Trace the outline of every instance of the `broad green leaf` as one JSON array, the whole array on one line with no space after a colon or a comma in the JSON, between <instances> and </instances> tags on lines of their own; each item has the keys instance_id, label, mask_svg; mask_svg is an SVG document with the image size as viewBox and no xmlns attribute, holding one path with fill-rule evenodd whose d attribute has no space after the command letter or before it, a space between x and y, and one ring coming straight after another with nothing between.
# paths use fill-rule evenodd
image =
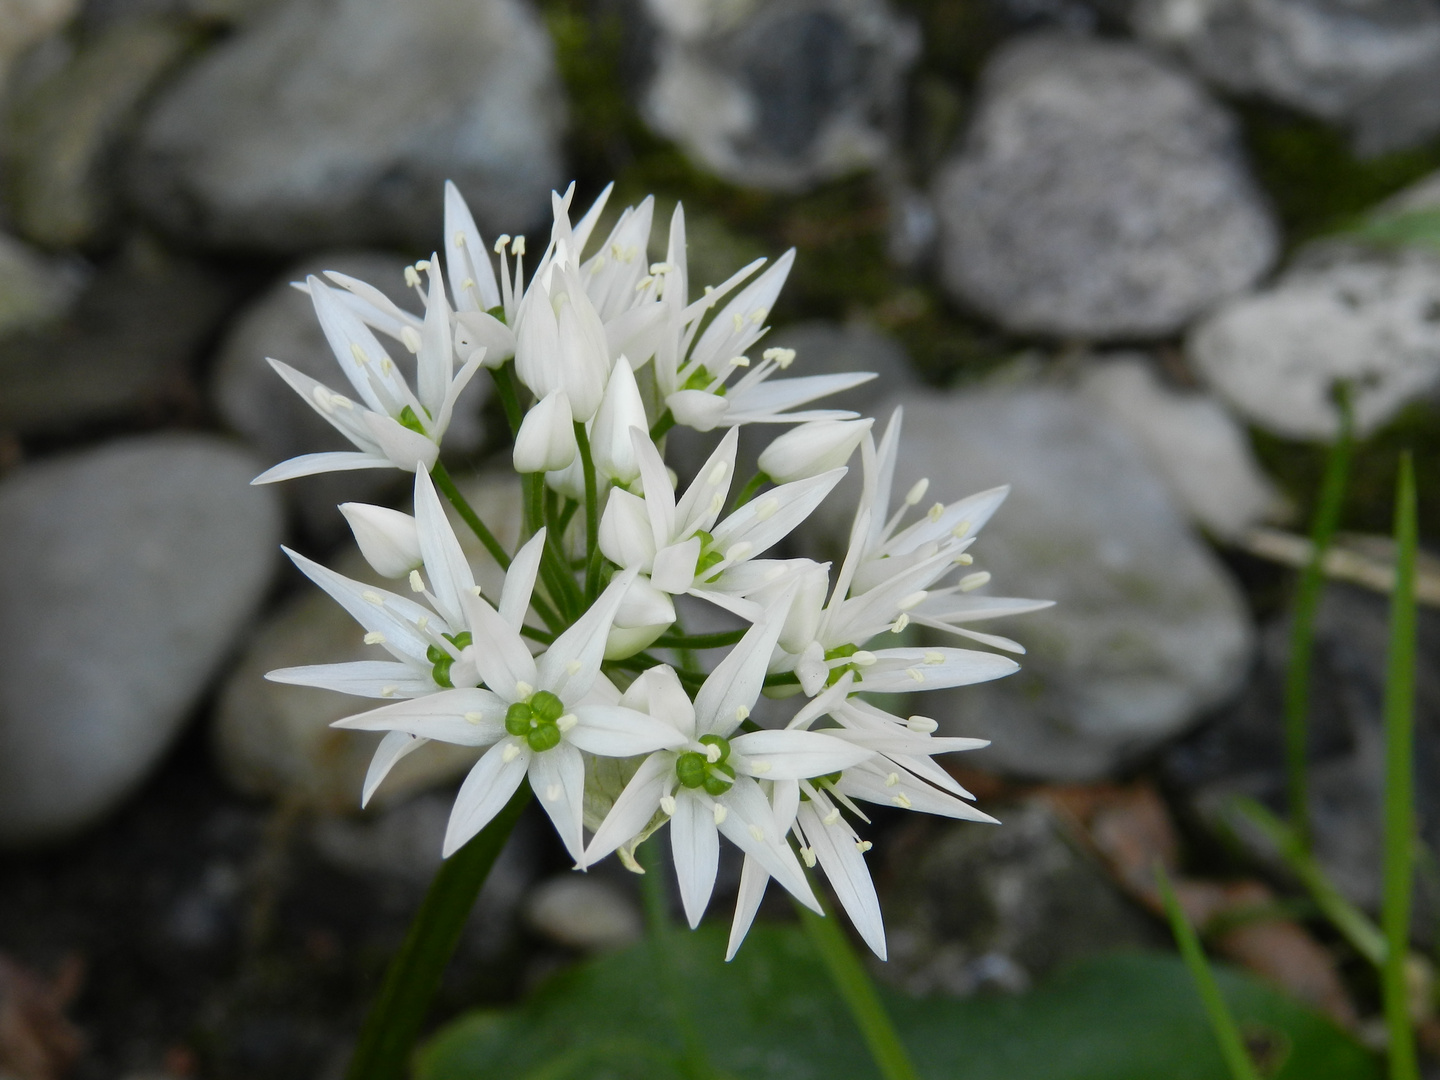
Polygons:
<instances>
[{"instance_id":1,"label":"broad green leaf","mask_svg":"<svg viewBox=\"0 0 1440 1080\"><path fill-rule=\"evenodd\" d=\"M878 1074L820 962L799 930L757 925L732 964L723 964L725 933L718 927L667 935L667 958L683 991L680 1002L665 999L649 943L583 965L555 977L517 1011L470 1013L440 1032L418 1055L416 1080L711 1080L703 1072L684 1066L676 1016L683 1009L703 1041L715 1077L739 1080L873 1080ZM1228 1075L1189 975L1178 957L1161 954L1120 954L1079 963L1032 992L1016 996L918 1000L887 993L887 1005L922 1077L940 1080L1226 1080ZM1381 1080L1376 1059L1326 1019L1253 979L1220 969L1217 979L1245 1037L1259 1053L1262 1075L1280 1080Z\"/></svg>"}]
</instances>

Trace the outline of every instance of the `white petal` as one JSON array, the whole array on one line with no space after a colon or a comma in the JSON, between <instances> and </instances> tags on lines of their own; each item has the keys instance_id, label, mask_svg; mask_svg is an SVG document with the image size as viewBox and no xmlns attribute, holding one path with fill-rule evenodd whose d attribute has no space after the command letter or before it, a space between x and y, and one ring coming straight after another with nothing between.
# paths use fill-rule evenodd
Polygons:
<instances>
[{"instance_id":1,"label":"white petal","mask_svg":"<svg viewBox=\"0 0 1440 1080\"><path fill-rule=\"evenodd\" d=\"M818 912L822 912L796 859L774 817L772 808L755 782L742 774L720 800L729 812L717 826L723 835L747 854L755 858L768 873L805 905Z\"/></svg>"},{"instance_id":2,"label":"white petal","mask_svg":"<svg viewBox=\"0 0 1440 1080\"><path fill-rule=\"evenodd\" d=\"M528 473L559 471L567 467L575 460L578 450L570 401L564 390L555 390L546 395L526 414L516 435L512 455L513 464L517 472Z\"/></svg>"},{"instance_id":3,"label":"white petal","mask_svg":"<svg viewBox=\"0 0 1440 1080\"><path fill-rule=\"evenodd\" d=\"M696 529L711 530L720 513L716 506L716 495L722 507L732 485L738 442L738 430L732 428L726 432L713 452L699 470L677 506L675 531L677 536L691 536Z\"/></svg>"},{"instance_id":4,"label":"white petal","mask_svg":"<svg viewBox=\"0 0 1440 1080\"><path fill-rule=\"evenodd\" d=\"M601 519L599 533L599 545L603 554L616 565L648 572L656 552L654 532L645 500L619 488L611 490Z\"/></svg>"},{"instance_id":5,"label":"white petal","mask_svg":"<svg viewBox=\"0 0 1440 1080\"><path fill-rule=\"evenodd\" d=\"M583 696L597 675L604 655L606 639L621 601L636 575L635 570L626 570L615 576L602 594L584 614L555 640L540 658L538 666L538 686L551 691L568 702Z\"/></svg>"},{"instance_id":6,"label":"white petal","mask_svg":"<svg viewBox=\"0 0 1440 1080\"><path fill-rule=\"evenodd\" d=\"M1008 657L986 652L948 648L926 649L884 649L875 651L876 663L861 670L858 689L865 692L892 693L939 689L979 683L1003 677L1019 670L1019 665Z\"/></svg>"},{"instance_id":7,"label":"white petal","mask_svg":"<svg viewBox=\"0 0 1440 1080\"><path fill-rule=\"evenodd\" d=\"M416 471L414 488L414 498L418 539L430 585L442 613L455 626L463 621L462 595L471 592L475 586L473 572L445 513L428 472Z\"/></svg>"},{"instance_id":8,"label":"white petal","mask_svg":"<svg viewBox=\"0 0 1440 1080\"><path fill-rule=\"evenodd\" d=\"M446 690L419 698L398 702L336 721L331 726L349 730L399 731L457 745L480 746L491 744L503 737L506 703L487 690L476 688Z\"/></svg>"},{"instance_id":9,"label":"white petal","mask_svg":"<svg viewBox=\"0 0 1440 1080\"><path fill-rule=\"evenodd\" d=\"M685 592L694 584L698 560L703 546L697 536L678 544L672 544L656 552L652 565L651 580L657 588L669 593L676 594Z\"/></svg>"},{"instance_id":10,"label":"white petal","mask_svg":"<svg viewBox=\"0 0 1440 1080\"><path fill-rule=\"evenodd\" d=\"M726 395L731 413L778 413L823 397L850 389L875 379L877 374L870 372L849 372L835 374L768 380Z\"/></svg>"},{"instance_id":11,"label":"white petal","mask_svg":"<svg viewBox=\"0 0 1440 1080\"><path fill-rule=\"evenodd\" d=\"M518 701L517 683L523 682L535 688L539 680L535 662L527 646L516 630L482 598L468 591L460 597L472 635L471 655L476 668L485 684L509 702Z\"/></svg>"},{"instance_id":12,"label":"white petal","mask_svg":"<svg viewBox=\"0 0 1440 1080\"><path fill-rule=\"evenodd\" d=\"M618 705L576 705L573 711L577 721L576 725L566 736L567 740L583 750L600 756L627 757L648 753L665 748L677 748L686 744L686 738L674 725L641 712Z\"/></svg>"},{"instance_id":13,"label":"white petal","mask_svg":"<svg viewBox=\"0 0 1440 1080\"><path fill-rule=\"evenodd\" d=\"M752 626L705 680L695 698L697 730L702 734L727 735L737 727L755 704L763 684L767 666L780 632L784 625L793 596L792 592L764 612L764 616Z\"/></svg>"},{"instance_id":14,"label":"white petal","mask_svg":"<svg viewBox=\"0 0 1440 1080\"><path fill-rule=\"evenodd\" d=\"M652 819L667 788L674 768L675 755L666 753L657 753L649 756L642 762L586 848L581 865L588 866L600 860L639 834Z\"/></svg>"},{"instance_id":15,"label":"white petal","mask_svg":"<svg viewBox=\"0 0 1440 1080\"><path fill-rule=\"evenodd\" d=\"M439 416L450 384L454 360L454 353L452 344L450 311L440 273L437 254L432 254L426 315L421 329L421 344L417 359L417 395L420 402L433 419Z\"/></svg>"},{"instance_id":16,"label":"white petal","mask_svg":"<svg viewBox=\"0 0 1440 1080\"><path fill-rule=\"evenodd\" d=\"M397 658L419 661L424 657L431 641L416 629L417 620L423 618L435 621L434 615L426 608L386 590L371 587L343 576L287 548L282 548L301 571L335 600L368 631L383 634L383 647ZM449 627L437 627L443 631Z\"/></svg>"},{"instance_id":17,"label":"white petal","mask_svg":"<svg viewBox=\"0 0 1440 1080\"><path fill-rule=\"evenodd\" d=\"M453 182L446 180L444 199L444 233L448 274L456 308L463 312L477 308L487 311L502 304L489 253L466 202ZM466 281L474 283L467 287Z\"/></svg>"},{"instance_id":18,"label":"white petal","mask_svg":"<svg viewBox=\"0 0 1440 1080\"><path fill-rule=\"evenodd\" d=\"M713 531L718 549L724 551L741 542L749 543L754 554L762 554L804 521L844 477L846 468L837 468L823 474L780 486L758 495L717 525Z\"/></svg>"},{"instance_id":19,"label":"white petal","mask_svg":"<svg viewBox=\"0 0 1440 1080\"><path fill-rule=\"evenodd\" d=\"M594 463L597 469L619 483L630 484L640 475L631 434L632 427L643 432L648 424L645 409L629 361L622 355L612 369L605 393L595 417L590 435Z\"/></svg>"},{"instance_id":20,"label":"white petal","mask_svg":"<svg viewBox=\"0 0 1440 1080\"><path fill-rule=\"evenodd\" d=\"M438 456L438 445L430 439L404 426L391 417L373 412L364 412L361 418L367 431L375 441L378 447L396 467L406 471L415 471L417 462L427 471L432 468Z\"/></svg>"},{"instance_id":21,"label":"white petal","mask_svg":"<svg viewBox=\"0 0 1440 1080\"><path fill-rule=\"evenodd\" d=\"M673 668L662 664L648 669L636 678L620 699L619 703L663 720L673 726L685 736L687 740L694 738L695 732L693 704Z\"/></svg>"},{"instance_id":22,"label":"white petal","mask_svg":"<svg viewBox=\"0 0 1440 1080\"><path fill-rule=\"evenodd\" d=\"M376 698L409 698L435 692L436 687L429 675L420 673L410 664L386 661L358 661L352 662L283 668L267 672L265 678L270 681L285 684L320 688L358 696Z\"/></svg>"},{"instance_id":23,"label":"white petal","mask_svg":"<svg viewBox=\"0 0 1440 1080\"><path fill-rule=\"evenodd\" d=\"M270 468L252 480L251 484L264 484L330 472L380 468L395 468L394 464L387 458L360 452L337 451L308 454L289 459Z\"/></svg>"},{"instance_id":24,"label":"white petal","mask_svg":"<svg viewBox=\"0 0 1440 1080\"><path fill-rule=\"evenodd\" d=\"M698 926L712 893L718 868L719 839L713 814L708 804L699 797L681 789L676 796L676 807L670 823L672 850L681 900L689 925L693 928Z\"/></svg>"},{"instance_id":25,"label":"white petal","mask_svg":"<svg viewBox=\"0 0 1440 1080\"><path fill-rule=\"evenodd\" d=\"M383 737L373 756L363 783L361 806L366 807L376 790L397 762L429 741L404 732L390 731Z\"/></svg>"},{"instance_id":26,"label":"white petal","mask_svg":"<svg viewBox=\"0 0 1440 1080\"><path fill-rule=\"evenodd\" d=\"M553 822L557 832L572 858L578 863L584 859L583 826L584 765L580 750L563 742L552 749L533 754L529 770L532 787L542 806Z\"/></svg>"},{"instance_id":27,"label":"white petal","mask_svg":"<svg viewBox=\"0 0 1440 1080\"><path fill-rule=\"evenodd\" d=\"M812 802L801 806L798 819L804 834L831 886L853 924L872 951L883 961L887 958L884 930L878 898L863 855L856 847L851 830L838 823L829 827L823 823Z\"/></svg>"},{"instance_id":28,"label":"white petal","mask_svg":"<svg viewBox=\"0 0 1440 1080\"><path fill-rule=\"evenodd\" d=\"M366 561L383 577L394 579L402 578L424 563L415 517L390 508L349 501L339 506Z\"/></svg>"},{"instance_id":29,"label":"white petal","mask_svg":"<svg viewBox=\"0 0 1440 1080\"><path fill-rule=\"evenodd\" d=\"M754 859L746 854L743 864L738 895L727 946L726 961L733 959L753 923L771 876Z\"/></svg>"},{"instance_id":30,"label":"white petal","mask_svg":"<svg viewBox=\"0 0 1440 1080\"><path fill-rule=\"evenodd\" d=\"M546 539L546 529L542 526L539 531L516 552L507 571L497 612L504 621L519 633L528 611Z\"/></svg>"},{"instance_id":31,"label":"white petal","mask_svg":"<svg viewBox=\"0 0 1440 1080\"><path fill-rule=\"evenodd\" d=\"M506 804L525 779L531 753L524 745L508 739L484 753L468 774L459 791L448 822L442 854L447 858L482 830ZM507 762L505 751L508 746L517 746L520 751Z\"/></svg>"},{"instance_id":32,"label":"white petal","mask_svg":"<svg viewBox=\"0 0 1440 1080\"><path fill-rule=\"evenodd\" d=\"M657 449L646 433L638 429L631 429L631 437L644 488L646 506L653 531L655 547L657 551L675 541L675 498L669 475Z\"/></svg>"},{"instance_id":33,"label":"white petal","mask_svg":"<svg viewBox=\"0 0 1440 1080\"><path fill-rule=\"evenodd\" d=\"M741 735L732 740L732 748L744 757L754 776L764 780L804 779L826 775L858 764L874 755L869 749L821 733L801 730L762 730Z\"/></svg>"}]
</instances>

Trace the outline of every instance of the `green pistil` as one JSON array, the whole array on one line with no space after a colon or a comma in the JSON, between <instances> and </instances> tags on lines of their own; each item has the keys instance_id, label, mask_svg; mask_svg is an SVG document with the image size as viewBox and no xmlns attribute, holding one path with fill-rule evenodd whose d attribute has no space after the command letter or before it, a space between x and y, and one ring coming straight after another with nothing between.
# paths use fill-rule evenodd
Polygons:
<instances>
[{"instance_id":1,"label":"green pistil","mask_svg":"<svg viewBox=\"0 0 1440 1080\"><path fill-rule=\"evenodd\" d=\"M723 561L724 557L720 551L714 548L714 538L712 534L703 529L696 531L694 535L701 540L702 546L701 553L697 561L696 576L704 579L705 572Z\"/></svg>"},{"instance_id":2,"label":"green pistil","mask_svg":"<svg viewBox=\"0 0 1440 1080\"><path fill-rule=\"evenodd\" d=\"M681 387L682 390L705 390L713 380L710 374L702 364L689 376Z\"/></svg>"},{"instance_id":3,"label":"green pistil","mask_svg":"<svg viewBox=\"0 0 1440 1080\"><path fill-rule=\"evenodd\" d=\"M438 646L432 645L427 648L427 658L432 664L432 676L437 685L448 688L453 688L450 676L450 671L455 658ZM472 634L467 630L455 635L444 634L442 636L456 646L457 650L462 650L472 643Z\"/></svg>"},{"instance_id":4,"label":"green pistil","mask_svg":"<svg viewBox=\"0 0 1440 1080\"><path fill-rule=\"evenodd\" d=\"M487 310L486 314L490 315L503 324L507 324L506 317L503 306L498 305Z\"/></svg>"},{"instance_id":5,"label":"green pistil","mask_svg":"<svg viewBox=\"0 0 1440 1080\"><path fill-rule=\"evenodd\" d=\"M676 760L676 774L682 786L693 789L703 789L712 796L722 795L732 787L736 776L735 769L726 763L730 750L729 741L717 735L705 735L699 741L704 745L718 748L719 755L716 761L711 761L708 754L694 751L681 754Z\"/></svg>"},{"instance_id":6,"label":"green pistil","mask_svg":"<svg viewBox=\"0 0 1440 1080\"><path fill-rule=\"evenodd\" d=\"M833 686L842 678L847 671L854 671L858 678L860 674L860 668L853 663L835 666L831 668L827 677L826 686ZM860 651L857 645L849 643L828 650L825 654L826 661L849 657Z\"/></svg>"},{"instance_id":7,"label":"green pistil","mask_svg":"<svg viewBox=\"0 0 1440 1080\"><path fill-rule=\"evenodd\" d=\"M401 411L398 420L403 426L417 433L428 437L428 433L411 405L406 405Z\"/></svg>"},{"instance_id":8,"label":"green pistil","mask_svg":"<svg viewBox=\"0 0 1440 1080\"><path fill-rule=\"evenodd\" d=\"M505 719L505 728L510 735L525 739L531 750L541 752L557 746L561 741L562 735L557 722L564 713L563 702L555 695L547 691L538 691L525 702L516 702L508 707Z\"/></svg>"}]
</instances>

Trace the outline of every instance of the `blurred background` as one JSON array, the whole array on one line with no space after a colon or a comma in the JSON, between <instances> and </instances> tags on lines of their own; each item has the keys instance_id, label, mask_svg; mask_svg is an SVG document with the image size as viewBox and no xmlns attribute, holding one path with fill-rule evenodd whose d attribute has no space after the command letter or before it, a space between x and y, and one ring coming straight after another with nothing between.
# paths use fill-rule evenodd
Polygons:
<instances>
[{"instance_id":1,"label":"blurred background","mask_svg":"<svg viewBox=\"0 0 1440 1080\"><path fill-rule=\"evenodd\" d=\"M1311 756L1317 855L1345 894L1370 911L1378 901L1387 546L1397 451L1417 454L1423 544L1440 538L1440 248L1380 242L1373 223L1440 209L1440 1L1403 0L0 0L0 1073L6 1080L338 1077L365 1006L435 868L454 785L470 760L453 749L409 757L365 815L357 807L370 742L326 727L351 701L260 680L272 666L353 658L359 630L280 558L282 540L359 577L337 501L406 502L405 476L365 471L254 489L247 481L277 460L334 446L334 435L264 364L273 355L332 383L339 374L294 279L341 269L406 301L402 269L439 245L442 181L458 183L486 235L526 233L543 248L551 189L577 180L577 207L615 180L609 215L653 192L660 223L684 201L692 284L717 283L754 257L799 249L767 343L795 346L803 371L874 370L880 377L842 403L881 418L906 405L902 484L926 475L941 500L1009 481L1016 490L974 551L1000 594L1056 598L1058 607L1001 628L1031 649L1020 676L927 702L946 732L996 740L953 766L1003 828L876 816L871 857L892 941L879 980L921 994L1017 994L1083 954L1169 944L1147 873L1156 857L1182 872L1195 918L1272 901L1285 880L1267 847L1224 819L1236 792L1283 806L1281 702L1291 593L1337 413L1330 388L1349 379L1361 438L1318 625ZM526 819L495 870L447 977L440 1012L514 1002L556 970L639 937L642 908L631 877L614 866L574 876L544 822ZM1376 1001L1342 945L1285 918L1214 936L1210 945L1364 1034ZM486 471L504 428L478 379L445 453L503 539L519 528L507 459ZM1422 838L1440 842L1440 622L1422 610L1416 752ZM832 555L847 509L833 498L795 542L804 553ZM1423 857L1415 940L1435 946L1440 873ZM714 911L728 913L739 865L724 864ZM1440 603L1440 577L1426 557L1421 599Z\"/></svg>"}]
</instances>

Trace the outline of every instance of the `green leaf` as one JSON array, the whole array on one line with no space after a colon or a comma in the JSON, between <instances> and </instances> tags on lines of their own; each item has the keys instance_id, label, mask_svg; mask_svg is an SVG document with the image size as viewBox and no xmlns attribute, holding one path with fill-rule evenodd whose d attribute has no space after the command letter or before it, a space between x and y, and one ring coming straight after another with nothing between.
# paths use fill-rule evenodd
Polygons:
<instances>
[{"instance_id":1,"label":"green leaf","mask_svg":"<svg viewBox=\"0 0 1440 1080\"><path fill-rule=\"evenodd\" d=\"M911 999L887 992L886 1003L921 1077L940 1080L1225 1080L1229 1076L1183 962L1172 955L1121 954L1083 962L1027 994L1003 997ZM557 975L517 1011L471 1013L442 1030L419 1054L416 1080L673 1080L690 1077L682 1062L683 1047L647 948L641 945ZM798 929L757 925L734 961L724 965L725 931L717 926L671 937L667 958L706 1047L707 1057L724 1076L745 1080L875 1080L877 1074L844 1005L829 983L823 964ZM1220 968L1215 977L1266 1076L1280 1080L1380 1080L1377 1060L1331 1022L1263 984Z\"/></svg>"},{"instance_id":2,"label":"green leaf","mask_svg":"<svg viewBox=\"0 0 1440 1080\"><path fill-rule=\"evenodd\" d=\"M1419 246L1440 247L1440 209L1426 208L1368 218L1343 230L1342 234L1382 246Z\"/></svg>"}]
</instances>

